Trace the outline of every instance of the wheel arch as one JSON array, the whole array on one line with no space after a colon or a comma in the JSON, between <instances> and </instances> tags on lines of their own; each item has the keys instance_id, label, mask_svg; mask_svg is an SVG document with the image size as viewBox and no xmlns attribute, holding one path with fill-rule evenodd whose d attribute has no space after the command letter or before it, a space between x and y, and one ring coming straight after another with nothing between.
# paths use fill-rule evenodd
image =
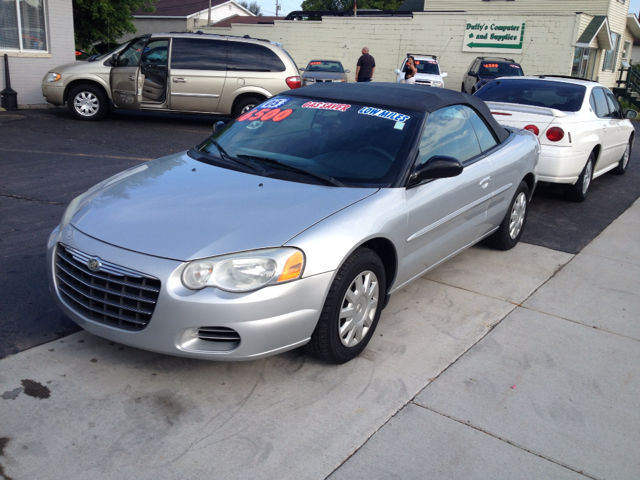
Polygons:
<instances>
[{"instance_id":1,"label":"wheel arch","mask_svg":"<svg viewBox=\"0 0 640 480\"><path fill-rule=\"evenodd\" d=\"M375 252L380 258L384 266L386 283L385 288L385 298L383 304L383 309L387 305L389 297L389 292L397 274L398 264L398 255L395 247L391 241L383 237L376 237L366 241L357 247L358 248L362 247L367 248Z\"/></svg>"},{"instance_id":2,"label":"wheel arch","mask_svg":"<svg viewBox=\"0 0 640 480\"><path fill-rule=\"evenodd\" d=\"M234 98L231 109L231 112L233 112L238 104L238 103L247 98L255 97L262 101L270 97L263 92L251 91L246 91L248 92L243 92Z\"/></svg>"},{"instance_id":3,"label":"wheel arch","mask_svg":"<svg viewBox=\"0 0 640 480\"><path fill-rule=\"evenodd\" d=\"M96 88L100 89L111 102L111 98L110 91L103 84L95 80L87 79L78 79L70 82L65 86L63 97L63 102L66 103L68 99L69 92L76 87L82 85L89 85Z\"/></svg>"},{"instance_id":4,"label":"wheel arch","mask_svg":"<svg viewBox=\"0 0 640 480\"><path fill-rule=\"evenodd\" d=\"M535 187L536 186L534 173L529 172L523 179L523 180L527 185L530 193L529 196L529 201L532 199Z\"/></svg>"}]
</instances>

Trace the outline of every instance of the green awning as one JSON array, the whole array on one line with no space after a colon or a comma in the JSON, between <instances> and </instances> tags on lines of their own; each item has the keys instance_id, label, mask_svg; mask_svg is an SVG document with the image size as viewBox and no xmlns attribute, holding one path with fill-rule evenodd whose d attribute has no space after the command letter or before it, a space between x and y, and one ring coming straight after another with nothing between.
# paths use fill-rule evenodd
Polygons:
<instances>
[{"instance_id":1,"label":"green awning","mask_svg":"<svg viewBox=\"0 0 640 480\"><path fill-rule=\"evenodd\" d=\"M590 44L597 38L599 46L602 49L608 50L613 49L607 17L605 16L594 16L593 18L576 43L576 47L582 47L589 48Z\"/></svg>"}]
</instances>

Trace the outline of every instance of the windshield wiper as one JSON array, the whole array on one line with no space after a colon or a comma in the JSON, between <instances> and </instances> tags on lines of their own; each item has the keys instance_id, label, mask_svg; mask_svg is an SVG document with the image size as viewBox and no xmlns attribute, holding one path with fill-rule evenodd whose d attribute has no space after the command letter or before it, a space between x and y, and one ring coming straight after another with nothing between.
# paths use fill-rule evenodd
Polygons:
<instances>
[{"instance_id":1,"label":"windshield wiper","mask_svg":"<svg viewBox=\"0 0 640 480\"><path fill-rule=\"evenodd\" d=\"M210 139L213 144L217 148L219 152L221 157L234 162L238 163L255 171L259 173L264 176L267 176L267 173L265 169L259 165L244 161L239 158L229 155L226 151L216 140Z\"/></svg>"},{"instance_id":2,"label":"windshield wiper","mask_svg":"<svg viewBox=\"0 0 640 480\"><path fill-rule=\"evenodd\" d=\"M308 171L304 169L284 163L272 158L242 154L237 157L245 159L262 161L283 167L284 169L312 177L322 181L326 184L330 184L339 187L345 187L345 185L333 177L318 173Z\"/></svg>"}]
</instances>

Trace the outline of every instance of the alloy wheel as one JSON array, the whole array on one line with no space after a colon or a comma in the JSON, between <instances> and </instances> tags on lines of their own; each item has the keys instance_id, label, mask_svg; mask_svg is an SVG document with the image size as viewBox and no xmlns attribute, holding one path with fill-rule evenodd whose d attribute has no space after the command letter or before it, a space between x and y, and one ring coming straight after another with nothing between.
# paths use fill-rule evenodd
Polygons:
<instances>
[{"instance_id":1,"label":"alloy wheel","mask_svg":"<svg viewBox=\"0 0 640 480\"><path fill-rule=\"evenodd\" d=\"M99 109L99 100L96 95L90 92L85 91L79 93L74 99L74 108L80 115L88 117L95 115Z\"/></svg>"}]
</instances>

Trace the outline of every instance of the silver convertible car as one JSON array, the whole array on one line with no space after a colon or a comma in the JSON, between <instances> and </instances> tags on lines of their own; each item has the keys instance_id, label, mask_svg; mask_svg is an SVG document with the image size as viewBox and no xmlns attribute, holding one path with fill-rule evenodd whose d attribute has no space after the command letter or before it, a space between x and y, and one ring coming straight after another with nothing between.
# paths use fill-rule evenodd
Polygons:
<instances>
[{"instance_id":1,"label":"silver convertible car","mask_svg":"<svg viewBox=\"0 0 640 480\"><path fill-rule=\"evenodd\" d=\"M167 354L215 360L248 360L269 356L305 345L310 353L333 364L351 360L366 348L391 294L481 239L504 251L517 245L525 226L529 200L537 182L538 140L531 132L499 126L481 99L444 89L418 89L402 84L355 84L315 85L271 98L227 125L217 123L213 135L191 150L145 163L105 180L72 201L48 241L48 275L54 297L63 312L91 333L120 343Z\"/></svg>"}]
</instances>

